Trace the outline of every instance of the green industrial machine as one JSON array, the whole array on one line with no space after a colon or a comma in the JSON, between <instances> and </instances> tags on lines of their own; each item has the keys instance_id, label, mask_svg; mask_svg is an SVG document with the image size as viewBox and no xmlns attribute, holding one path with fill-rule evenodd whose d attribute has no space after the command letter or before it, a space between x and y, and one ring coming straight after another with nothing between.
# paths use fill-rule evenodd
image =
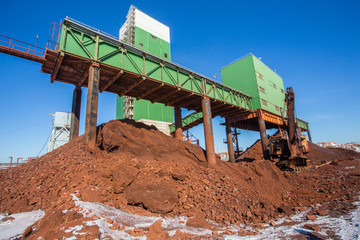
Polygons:
<instances>
[{"instance_id":1,"label":"green industrial machine","mask_svg":"<svg viewBox=\"0 0 360 240\"><path fill-rule=\"evenodd\" d=\"M241 91L251 96L252 96L252 103L253 109L262 109L268 111L277 115L281 115L280 109L286 110L285 99L285 92L282 78L274 71L268 67L259 59L252 54L250 54L222 68L221 73L222 83L233 88Z\"/></svg>"},{"instance_id":2,"label":"green industrial machine","mask_svg":"<svg viewBox=\"0 0 360 240\"><path fill-rule=\"evenodd\" d=\"M131 6L128 13L126 21L120 30L119 35L120 40L121 40L136 47L166 60L171 61L170 44L170 31L168 27L142 12L135 7ZM167 126L174 121L173 108L160 103L152 103L146 100L137 100L133 98L125 96L126 97L117 97L117 104L116 117L117 119L128 118L143 121L143 122L156 125L159 124L165 129L165 133L167 133L166 126Z\"/></svg>"}]
</instances>

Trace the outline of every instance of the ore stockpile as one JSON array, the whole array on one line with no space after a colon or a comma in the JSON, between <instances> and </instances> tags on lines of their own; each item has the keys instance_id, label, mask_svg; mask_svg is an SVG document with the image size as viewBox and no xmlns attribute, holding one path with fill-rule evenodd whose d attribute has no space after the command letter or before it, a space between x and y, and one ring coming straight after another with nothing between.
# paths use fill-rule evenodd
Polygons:
<instances>
[{"instance_id":1,"label":"ore stockpile","mask_svg":"<svg viewBox=\"0 0 360 240\"><path fill-rule=\"evenodd\" d=\"M310 144L310 167L300 172L282 171L271 161L263 160L260 142L256 143L249 149L233 164L217 159L216 168L208 168L205 151L198 146L172 138L147 125L129 120L115 120L99 126L97 130L96 149L90 149L81 136L48 154L15 168L0 171L0 212L8 214L27 212L40 209L45 211L45 216L36 222L24 232L23 237L27 239L36 239L40 237L48 239L76 236L80 239L92 239L102 237L117 238L103 231L101 226L84 222L95 222L102 218L113 232L125 233L118 238L179 239L193 238L216 239L226 235L238 236L258 234L261 229L274 225L277 220L287 217L289 225L296 223L290 219L295 214L308 209L306 218L310 219L325 215L336 217L343 215L351 210L360 190L359 177L359 154L348 150L322 148L314 144ZM85 214L80 203L97 204L127 213L161 220L154 221L147 225L135 227L133 223L118 219L106 211L96 215L90 210ZM164 225L165 220L184 216L184 220L179 220L179 225L206 231L198 234L184 229L171 234ZM79 235L74 235L75 230L65 231L79 226ZM309 228L318 230L317 226L307 224ZM327 237L337 234L329 231ZM10 216L2 222L9 221Z\"/></svg>"}]
</instances>

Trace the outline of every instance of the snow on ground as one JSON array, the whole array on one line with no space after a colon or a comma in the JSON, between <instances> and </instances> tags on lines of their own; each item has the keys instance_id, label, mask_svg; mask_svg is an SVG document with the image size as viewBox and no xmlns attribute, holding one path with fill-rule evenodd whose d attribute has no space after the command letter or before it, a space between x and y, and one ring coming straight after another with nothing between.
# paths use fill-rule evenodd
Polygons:
<instances>
[{"instance_id":1,"label":"snow on ground","mask_svg":"<svg viewBox=\"0 0 360 240\"><path fill-rule=\"evenodd\" d=\"M14 214L8 216L6 215L0 215L0 236L0 240L11 239L15 239L22 236L23 232L30 226L40 219L45 215L45 212L41 210L35 210L37 211L26 212ZM1 220L5 218L6 217L12 217L15 219L2 222Z\"/></svg>"},{"instance_id":2,"label":"snow on ground","mask_svg":"<svg viewBox=\"0 0 360 240\"><path fill-rule=\"evenodd\" d=\"M141 216L129 213L98 203L83 202L74 195L73 196L76 205L81 208L84 216L91 217L95 215L100 219L86 222L87 225L98 225L103 236L107 235L117 239L121 238L132 239L131 235L125 232L127 230L137 228L147 228L158 220L163 220L162 228L169 232L170 236L174 235L177 228L181 231L200 236L213 233L212 231L199 228L186 227L186 222L189 218L183 217L168 218ZM266 225L264 229L260 229L257 235L251 236L225 235L223 239L237 239L235 240L248 239L258 240L267 239L279 239L290 238L301 233L307 235L311 235L313 231L302 228L306 224L312 224L321 226L320 235L327 236L328 231L335 231L341 239L359 239L360 221L360 202L354 202L357 208L345 216L338 218L333 218L329 216L323 216L311 221L306 219L310 209L306 211L297 213L289 219L283 218L275 222L277 227ZM107 223L107 217L119 223L122 223L126 226L124 231L115 230L110 230L111 224ZM222 228L223 232L227 230L233 231L248 230L256 231L255 229L243 225L239 226L229 226L226 228ZM141 237L136 237L136 239L147 239L143 236ZM288 223L292 224L286 225Z\"/></svg>"},{"instance_id":3,"label":"snow on ground","mask_svg":"<svg viewBox=\"0 0 360 240\"><path fill-rule=\"evenodd\" d=\"M350 211L348 215L335 218L328 216L323 216L311 221L304 219L307 215L309 210L305 212L301 212L295 215L291 216L291 220L283 219L276 221L276 225L280 225L287 222L299 222L291 226L285 226L269 227L260 230L258 235L252 236L246 236L242 237L236 236L224 236L223 235L224 239L249 240L281 239L289 239L300 233L310 236L314 231L302 228L306 224L312 224L321 226L321 231L317 232L321 235L326 236L328 231L335 231L335 233L340 239L347 240L353 240L360 239L360 201L356 201L353 205L357 206L355 210Z\"/></svg>"},{"instance_id":4,"label":"snow on ground","mask_svg":"<svg viewBox=\"0 0 360 240\"><path fill-rule=\"evenodd\" d=\"M91 221L87 221L86 224L90 226L93 225L98 225L101 233L104 236L110 236L115 239L133 239L131 238L140 239L146 239L146 236L137 237L133 237L129 234L124 231L128 230L132 230L135 228L147 228L157 221L162 219L162 229L168 231L170 236L174 235L177 230L188 233L198 235L202 235L211 234L212 231L204 229L198 228L194 228L186 226L186 222L189 218L183 217L165 218L159 217L155 217L143 216L137 215L122 211L100 203L84 202L80 200L73 193L73 200L75 201L75 205L81 208L81 212L83 216L90 217L97 216L99 219ZM125 225L125 229L121 231L119 230L112 230L109 228L113 225L107 222L108 217L109 218L118 223Z\"/></svg>"},{"instance_id":5,"label":"snow on ground","mask_svg":"<svg viewBox=\"0 0 360 240\"><path fill-rule=\"evenodd\" d=\"M187 217L181 217L165 218L153 216L141 216L125 212L100 203L83 202L73 194L73 199L80 212L87 217L96 217L91 221L85 221L84 225L98 225L102 236L110 236L115 239L146 239L147 236L133 237L125 230L134 230L134 228L138 228L142 229L147 228L157 221L162 219L162 228L168 232L170 236L174 235L176 230L200 236L208 234L212 234L212 231L199 228L193 228L186 226ZM328 216L320 216L316 219L311 221L305 219L311 209L291 216L291 219L285 218L275 221L276 227L267 225L262 229L256 229L242 225L240 227L234 225L223 228L218 228L220 233L229 230L234 232L250 230L254 232L258 231L258 235L248 236L229 235L221 236L225 239L234 239L239 240L248 239L252 240L275 239L290 239L300 233L311 236L312 231L302 228L306 224L312 224L320 226L322 230L317 233L323 236L328 236L329 231L334 232L342 239L360 239L360 195L359 201L354 203L357 206L355 210L351 211L347 215L336 218ZM0 240L11 239L15 239L21 236L26 229L45 215L44 211L40 210L15 214L8 216L0 214ZM63 230L67 233L71 232L73 235L70 239L76 239L85 233L80 232L83 228L82 224ZM109 218L116 222L124 225L125 229L111 230L112 224L107 221ZM1 220L6 217L12 217L15 219L2 222Z\"/></svg>"}]
</instances>

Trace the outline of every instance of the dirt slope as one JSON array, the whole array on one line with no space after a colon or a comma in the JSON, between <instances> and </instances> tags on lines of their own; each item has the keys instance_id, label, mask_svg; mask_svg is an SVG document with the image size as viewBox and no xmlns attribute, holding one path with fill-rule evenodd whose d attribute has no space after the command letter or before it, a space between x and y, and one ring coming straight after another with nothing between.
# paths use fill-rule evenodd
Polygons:
<instances>
[{"instance_id":1,"label":"dirt slope","mask_svg":"<svg viewBox=\"0 0 360 240\"><path fill-rule=\"evenodd\" d=\"M271 219L293 213L294 207L305 206L330 201L336 198L345 196L344 200L351 200L359 190L359 166L357 160L343 160L337 165L326 166L318 170L301 173L281 172L273 163L263 160L254 153L255 160L251 162L242 162L231 164L218 160L218 166L214 169L207 167L205 154L202 148L186 142L179 141L143 124L127 120L111 121L98 127L97 149L91 150L84 144L82 136L40 158L18 167L0 171L0 212L14 213L39 209L47 210L45 219L55 212L64 223L65 216L60 216L63 210L69 210L75 207L70 194L76 193L82 201L100 202L125 211L147 215L159 214L171 216L180 215L192 216L200 214L219 223L252 223L267 222ZM350 164L355 166L346 174L339 170ZM335 184L333 181L334 173L341 176ZM79 216L66 217L74 220ZM56 223L52 228L57 228Z\"/></svg>"}]
</instances>

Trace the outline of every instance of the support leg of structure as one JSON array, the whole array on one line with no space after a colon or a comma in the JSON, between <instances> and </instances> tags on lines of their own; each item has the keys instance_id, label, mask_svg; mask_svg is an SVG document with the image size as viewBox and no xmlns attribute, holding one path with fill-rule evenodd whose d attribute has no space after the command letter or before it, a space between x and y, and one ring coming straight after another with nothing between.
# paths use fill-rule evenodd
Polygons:
<instances>
[{"instance_id":1,"label":"support leg of structure","mask_svg":"<svg viewBox=\"0 0 360 240\"><path fill-rule=\"evenodd\" d=\"M91 148L95 148L96 146L96 131L97 121L98 99L99 81L100 73L99 64L95 63L94 63L90 66L89 73L88 85L87 106L86 111L85 134L85 140L89 147Z\"/></svg>"},{"instance_id":2,"label":"support leg of structure","mask_svg":"<svg viewBox=\"0 0 360 240\"><path fill-rule=\"evenodd\" d=\"M231 129L230 124L228 120L229 119L225 119L226 134L227 138L227 142L228 152L229 160L231 163L235 163L235 157L233 145L233 141Z\"/></svg>"},{"instance_id":3,"label":"support leg of structure","mask_svg":"<svg viewBox=\"0 0 360 240\"><path fill-rule=\"evenodd\" d=\"M311 143L312 141L312 137L311 136L309 128L307 131L308 138Z\"/></svg>"},{"instance_id":4,"label":"support leg of structure","mask_svg":"<svg viewBox=\"0 0 360 240\"><path fill-rule=\"evenodd\" d=\"M259 111L258 118L258 122L260 135L262 147L263 153L265 159L269 159L270 157L269 153L268 140L266 132L266 128L265 121L262 117L261 111Z\"/></svg>"},{"instance_id":5,"label":"support leg of structure","mask_svg":"<svg viewBox=\"0 0 360 240\"><path fill-rule=\"evenodd\" d=\"M70 136L70 140L72 140L75 138L79 136L79 122L80 118L81 102L82 92L81 87L79 87L77 86L74 90L73 94L72 113L71 119Z\"/></svg>"},{"instance_id":6,"label":"support leg of structure","mask_svg":"<svg viewBox=\"0 0 360 240\"><path fill-rule=\"evenodd\" d=\"M237 130L238 129L234 128L234 133L236 144L236 154L240 154L240 150L239 145L238 136L240 133L238 135Z\"/></svg>"},{"instance_id":7,"label":"support leg of structure","mask_svg":"<svg viewBox=\"0 0 360 240\"><path fill-rule=\"evenodd\" d=\"M216 160L214 142L213 131L212 124L212 120L211 109L210 100L207 96L202 99L203 120L204 126L205 144L206 148L206 152L208 164L211 168L212 167L216 166Z\"/></svg>"},{"instance_id":8,"label":"support leg of structure","mask_svg":"<svg viewBox=\"0 0 360 240\"><path fill-rule=\"evenodd\" d=\"M183 136L182 123L181 108L180 107L176 107L174 108L175 116L175 138L179 140L183 140Z\"/></svg>"}]
</instances>

